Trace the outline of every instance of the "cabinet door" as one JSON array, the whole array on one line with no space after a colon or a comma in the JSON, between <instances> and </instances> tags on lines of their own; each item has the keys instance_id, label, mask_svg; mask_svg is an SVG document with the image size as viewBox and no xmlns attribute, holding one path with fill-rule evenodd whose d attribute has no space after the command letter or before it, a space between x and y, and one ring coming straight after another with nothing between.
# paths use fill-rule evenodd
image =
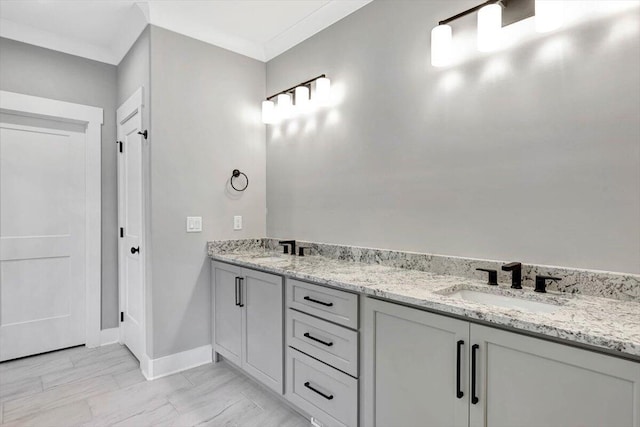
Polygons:
<instances>
[{"instance_id":1,"label":"cabinet door","mask_svg":"<svg viewBox=\"0 0 640 427\"><path fill-rule=\"evenodd\" d=\"M267 386L281 394L283 393L283 367L284 363L283 342L284 331L283 310L283 279L279 276L247 269L243 269L243 284L242 301L244 305L244 336L242 350L242 365L243 369Z\"/></svg>"},{"instance_id":2,"label":"cabinet door","mask_svg":"<svg viewBox=\"0 0 640 427\"><path fill-rule=\"evenodd\" d=\"M364 325L364 420L362 425L369 427L467 426L469 406L467 381L469 323L419 310L377 300L366 298L364 305L365 314ZM460 385L461 397L457 392L457 376L460 372ZM460 359L458 364L458 348L460 346ZM463 342L458 347L458 340Z\"/></svg>"},{"instance_id":3,"label":"cabinet door","mask_svg":"<svg viewBox=\"0 0 640 427\"><path fill-rule=\"evenodd\" d=\"M473 344L479 345L477 352L477 364L478 404L470 404L470 418L471 426L511 427L574 426L640 427L640 363L623 360L618 358L500 330L471 324L471 336Z\"/></svg>"},{"instance_id":4,"label":"cabinet door","mask_svg":"<svg viewBox=\"0 0 640 427\"><path fill-rule=\"evenodd\" d=\"M214 352L215 351L239 366L241 365L242 342L241 338L242 326L242 307L238 304L240 296L240 282L238 278L242 275L240 267L217 262L212 262L212 277L213 281L212 292L213 323L212 327Z\"/></svg>"}]
</instances>

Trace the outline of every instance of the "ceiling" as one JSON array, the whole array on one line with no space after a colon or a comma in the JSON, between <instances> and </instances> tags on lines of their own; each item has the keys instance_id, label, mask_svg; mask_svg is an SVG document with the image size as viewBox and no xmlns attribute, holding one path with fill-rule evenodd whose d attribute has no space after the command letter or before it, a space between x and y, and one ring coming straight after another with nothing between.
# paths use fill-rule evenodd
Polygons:
<instances>
[{"instance_id":1,"label":"ceiling","mask_svg":"<svg viewBox=\"0 0 640 427\"><path fill-rule=\"evenodd\" d=\"M267 61L292 47L365 5L372 0L154 0L144 1L122 0L0 0L0 36L108 63L117 65L145 27L150 23L262 61Z\"/></svg>"}]
</instances>

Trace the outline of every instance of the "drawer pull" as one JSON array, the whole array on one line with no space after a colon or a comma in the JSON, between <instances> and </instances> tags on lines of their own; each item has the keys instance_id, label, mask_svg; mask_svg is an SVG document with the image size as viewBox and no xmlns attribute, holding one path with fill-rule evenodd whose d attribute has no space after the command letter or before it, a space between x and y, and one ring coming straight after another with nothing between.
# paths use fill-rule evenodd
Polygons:
<instances>
[{"instance_id":1,"label":"drawer pull","mask_svg":"<svg viewBox=\"0 0 640 427\"><path fill-rule=\"evenodd\" d=\"M333 303L329 302L329 303L317 300L312 298L308 296L305 296L303 299L314 303L329 307L333 306Z\"/></svg>"},{"instance_id":2,"label":"drawer pull","mask_svg":"<svg viewBox=\"0 0 640 427\"><path fill-rule=\"evenodd\" d=\"M328 400L331 400L335 397L332 395L327 395L316 389L310 385L310 382L305 382L304 385L307 389L308 388Z\"/></svg>"},{"instance_id":3,"label":"drawer pull","mask_svg":"<svg viewBox=\"0 0 640 427\"><path fill-rule=\"evenodd\" d=\"M304 337L313 340L322 344L329 347L333 345L333 342L328 342L317 338L312 336L307 332L305 334L304 332Z\"/></svg>"}]
</instances>

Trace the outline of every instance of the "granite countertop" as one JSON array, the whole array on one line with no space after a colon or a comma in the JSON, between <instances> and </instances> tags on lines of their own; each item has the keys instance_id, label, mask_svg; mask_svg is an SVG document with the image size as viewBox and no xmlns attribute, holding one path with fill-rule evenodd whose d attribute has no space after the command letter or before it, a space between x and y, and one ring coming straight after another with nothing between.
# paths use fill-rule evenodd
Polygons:
<instances>
[{"instance_id":1,"label":"granite countertop","mask_svg":"<svg viewBox=\"0 0 640 427\"><path fill-rule=\"evenodd\" d=\"M298 279L306 280L368 295L438 311L542 335L582 344L640 360L640 303L599 297L552 292L544 294L536 293L530 288L515 290L503 285L491 287L482 281L449 275L441 275L422 271L334 259L316 255L302 257L287 255L261 248L236 250L209 250L212 259L258 269ZM533 312L484 304L447 296L454 291L463 289L476 290L557 305L558 309L552 312Z\"/></svg>"}]
</instances>

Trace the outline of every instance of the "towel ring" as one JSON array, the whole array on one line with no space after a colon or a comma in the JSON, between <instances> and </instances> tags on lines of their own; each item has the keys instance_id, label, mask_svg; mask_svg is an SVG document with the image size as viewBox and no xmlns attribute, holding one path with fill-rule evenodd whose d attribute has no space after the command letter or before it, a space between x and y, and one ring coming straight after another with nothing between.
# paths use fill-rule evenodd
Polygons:
<instances>
[{"instance_id":1,"label":"towel ring","mask_svg":"<svg viewBox=\"0 0 640 427\"><path fill-rule=\"evenodd\" d=\"M241 172L237 169L232 170L232 175L230 179L230 183L233 189L240 192L246 190L248 186L249 182L248 178L246 174ZM245 177L246 183L243 188L236 188L236 187L233 182L234 178L238 178L241 175Z\"/></svg>"}]
</instances>

